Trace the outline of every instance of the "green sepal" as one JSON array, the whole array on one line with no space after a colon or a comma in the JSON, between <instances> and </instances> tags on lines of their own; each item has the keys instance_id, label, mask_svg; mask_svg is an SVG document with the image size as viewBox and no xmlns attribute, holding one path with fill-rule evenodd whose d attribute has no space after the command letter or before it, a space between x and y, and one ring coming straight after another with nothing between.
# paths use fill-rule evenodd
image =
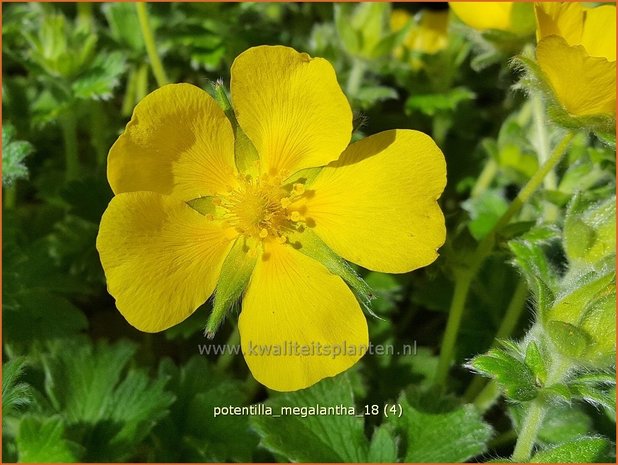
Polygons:
<instances>
[{"instance_id":1,"label":"green sepal","mask_svg":"<svg viewBox=\"0 0 618 465\"><path fill-rule=\"evenodd\" d=\"M288 235L288 240L292 246L302 253L318 261L328 269L332 273L340 277L351 287L357 298L367 311L373 316L380 318L371 310L370 303L375 297L372 290L368 285L355 271L350 264L340 257L333 251L309 228L304 228L302 231L294 232Z\"/></svg>"},{"instance_id":2,"label":"green sepal","mask_svg":"<svg viewBox=\"0 0 618 465\"><path fill-rule=\"evenodd\" d=\"M526 349L525 360L526 365L531 368L536 377L540 384L544 384L546 380L547 376L547 372L544 361L543 356L540 351L537 345L533 340L528 345Z\"/></svg>"},{"instance_id":3,"label":"green sepal","mask_svg":"<svg viewBox=\"0 0 618 465\"><path fill-rule=\"evenodd\" d=\"M232 126L235 140L234 147L235 161L236 167L240 173L256 177L259 175L259 156L257 150L239 124L224 86L220 80L215 83L210 83L210 89L214 98L219 104L228 118Z\"/></svg>"},{"instance_id":4,"label":"green sepal","mask_svg":"<svg viewBox=\"0 0 618 465\"><path fill-rule=\"evenodd\" d=\"M216 206L213 202L214 198L213 196L205 196L190 200L185 203L198 212L203 215L214 214L215 212Z\"/></svg>"},{"instance_id":5,"label":"green sepal","mask_svg":"<svg viewBox=\"0 0 618 465\"><path fill-rule=\"evenodd\" d=\"M208 338L212 338L226 315L245 290L257 261L258 254L253 244L249 244L246 238L241 236L235 242L227 256L223 264L217 287L214 293L213 308L205 329L205 334Z\"/></svg>"},{"instance_id":6,"label":"green sepal","mask_svg":"<svg viewBox=\"0 0 618 465\"><path fill-rule=\"evenodd\" d=\"M284 181L284 185L291 186L295 183L302 183L306 188L314 181L321 171L323 167L314 167L312 168L306 168L296 172Z\"/></svg>"}]
</instances>

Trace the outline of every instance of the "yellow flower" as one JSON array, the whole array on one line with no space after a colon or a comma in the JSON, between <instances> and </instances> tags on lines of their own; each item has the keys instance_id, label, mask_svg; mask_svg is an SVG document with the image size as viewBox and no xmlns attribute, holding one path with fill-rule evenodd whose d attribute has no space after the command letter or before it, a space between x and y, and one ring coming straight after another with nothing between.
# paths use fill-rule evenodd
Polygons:
<instances>
[{"instance_id":1,"label":"yellow flower","mask_svg":"<svg viewBox=\"0 0 618 465\"><path fill-rule=\"evenodd\" d=\"M531 5L526 3L506 2L449 2L449 5L462 22L471 27L480 31L493 30L498 30L510 32L516 34L527 34L533 32L531 21L533 21Z\"/></svg>"},{"instance_id":2,"label":"yellow flower","mask_svg":"<svg viewBox=\"0 0 618 465\"><path fill-rule=\"evenodd\" d=\"M605 5L594 8L586 8L577 3L540 3L535 5L537 24L537 44L536 55L539 68L551 86L556 97L569 114L576 116L584 116L604 114L615 115L616 97L616 5Z\"/></svg>"},{"instance_id":3,"label":"yellow flower","mask_svg":"<svg viewBox=\"0 0 618 465\"><path fill-rule=\"evenodd\" d=\"M447 47L447 43L448 11L437 11L425 10L418 13L417 20L407 35L404 41L404 46L412 51L430 54L434 54ZM400 30L410 21L410 15L406 10L396 9L391 13L391 27L394 32Z\"/></svg>"},{"instance_id":4,"label":"yellow flower","mask_svg":"<svg viewBox=\"0 0 618 465\"><path fill-rule=\"evenodd\" d=\"M130 123L108 153L108 178L115 195L102 218L97 244L110 292L126 321L144 332L158 332L182 322L215 292L215 300L227 292L228 280L248 269L250 277L243 295L239 326L243 355L256 380L280 392L301 389L347 369L359 360L368 344L367 324L358 301L323 251L331 251L368 269L394 273L406 272L432 263L445 239L444 219L437 202L446 182L444 155L427 135L411 130L388 130L350 145L353 115L329 62L282 46L264 46L249 49L237 57L232 66L231 91L235 117L243 133L233 126L218 104L205 92L189 84L170 84L153 92L137 105ZM244 133L252 143L260 159L252 161ZM326 242L327 250L314 246ZM206 208L191 208L201 202Z\"/></svg>"}]
</instances>

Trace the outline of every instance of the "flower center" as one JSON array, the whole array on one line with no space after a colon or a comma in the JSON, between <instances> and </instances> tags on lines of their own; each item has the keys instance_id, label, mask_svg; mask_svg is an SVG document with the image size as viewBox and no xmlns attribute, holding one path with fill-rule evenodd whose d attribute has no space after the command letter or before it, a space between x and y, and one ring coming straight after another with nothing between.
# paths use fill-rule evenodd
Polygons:
<instances>
[{"instance_id":1,"label":"flower center","mask_svg":"<svg viewBox=\"0 0 618 465\"><path fill-rule=\"evenodd\" d=\"M214 203L221 209L222 219L228 223L241 234L261 240L274 239L284 243L287 239L286 233L296 229L303 217L291 205L304 194L305 190L303 183L296 183L292 185L282 186L282 181L280 177L263 176L262 178L256 179L249 177L242 177L237 188L226 193L220 194L215 198Z\"/></svg>"}]
</instances>

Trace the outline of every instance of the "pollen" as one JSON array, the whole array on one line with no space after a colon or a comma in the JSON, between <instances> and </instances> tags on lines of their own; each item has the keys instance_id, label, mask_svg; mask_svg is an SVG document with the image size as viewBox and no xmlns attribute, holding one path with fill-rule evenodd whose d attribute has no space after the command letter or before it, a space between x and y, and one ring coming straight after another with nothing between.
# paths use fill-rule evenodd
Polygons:
<instances>
[{"instance_id":1,"label":"pollen","mask_svg":"<svg viewBox=\"0 0 618 465\"><path fill-rule=\"evenodd\" d=\"M286 234L298 228L298 223L302 218L299 212L293 209L293 204L305 194L305 186L301 183L283 186L281 177L265 175L259 178L240 176L237 188L219 195L213 200L213 204L217 206L218 216L241 234L261 241L275 240L284 244L287 240Z\"/></svg>"}]
</instances>

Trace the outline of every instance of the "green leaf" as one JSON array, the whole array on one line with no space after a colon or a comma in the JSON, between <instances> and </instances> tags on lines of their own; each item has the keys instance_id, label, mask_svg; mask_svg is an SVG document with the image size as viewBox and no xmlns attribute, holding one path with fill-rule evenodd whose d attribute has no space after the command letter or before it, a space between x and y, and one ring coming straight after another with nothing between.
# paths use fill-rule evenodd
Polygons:
<instances>
[{"instance_id":1,"label":"green leaf","mask_svg":"<svg viewBox=\"0 0 618 465\"><path fill-rule=\"evenodd\" d=\"M550 337L561 353L571 357L580 357L585 351L590 342L591 342L590 337L586 332L575 326L565 322L552 320L547 323L546 328Z\"/></svg>"},{"instance_id":2,"label":"green leaf","mask_svg":"<svg viewBox=\"0 0 618 465\"><path fill-rule=\"evenodd\" d=\"M505 395L511 399L519 401L528 401L534 399L537 394L537 389L535 375L529 366L501 349L491 349L487 354L478 356L474 358L470 361L469 366L476 371L485 376L496 379L499 384L505 391Z\"/></svg>"},{"instance_id":3,"label":"green leaf","mask_svg":"<svg viewBox=\"0 0 618 465\"><path fill-rule=\"evenodd\" d=\"M462 208L469 213L471 220L468 225L471 234L477 240L481 240L491 231L508 207L508 203L502 194L500 190L486 190L482 196L468 199L461 204Z\"/></svg>"},{"instance_id":4,"label":"green leaf","mask_svg":"<svg viewBox=\"0 0 618 465\"><path fill-rule=\"evenodd\" d=\"M551 404L543 421L542 427L539 433L539 439L543 442L549 444L554 444L561 443L572 440L593 430L592 420L578 405L560 403L562 404Z\"/></svg>"},{"instance_id":5,"label":"green leaf","mask_svg":"<svg viewBox=\"0 0 618 465\"><path fill-rule=\"evenodd\" d=\"M260 444L273 453L293 462L367 462L369 445L364 433L364 419L344 414L342 415L311 415L304 418L300 415L283 415L279 418L268 416L255 416L250 420L261 438ZM273 408L273 414L280 414L283 408L305 408L319 406L333 406L355 407L354 398L351 384L347 375L341 375L335 378L326 379L307 389L273 396L266 404ZM379 443L385 443L384 438L379 438Z\"/></svg>"},{"instance_id":6,"label":"green leaf","mask_svg":"<svg viewBox=\"0 0 618 465\"><path fill-rule=\"evenodd\" d=\"M91 67L85 72L77 77L71 86L76 97L85 100L107 100L111 98L114 90L120 82L120 77L126 68L126 63L123 54L119 52L114 52L107 54L98 54Z\"/></svg>"},{"instance_id":7,"label":"green leaf","mask_svg":"<svg viewBox=\"0 0 618 465\"><path fill-rule=\"evenodd\" d=\"M61 416L54 416L46 418L41 418L28 415L23 418L20 422L19 429L16 439L19 461L23 463L61 463L76 462L80 460L80 456L82 452L80 446L66 439L65 434L65 425Z\"/></svg>"},{"instance_id":8,"label":"green leaf","mask_svg":"<svg viewBox=\"0 0 618 465\"><path fill-rule=\"evenodd\" d=\"M534 374L541 384L544 384L547 376L547 372L544 359L537 345L534 341L531 341L526 348L525 363L530 367Z\"/></svg>"},{"instance_id":9,"label":"green leaf","mask_svg":"<svg viewBox=\"0 0 618 465\"><path fill-rule=\"evenodd\" d=\"M369 448L368 455L366 461L372 463L393 463L398 461L398 456L397 452L398 448L398 442L395 438L390 424L386 423L375 429Z\"/></svg>"},{"instance_id":10,"label":"green leaf","mask_svg":"<svg viewBox=\"0 0 618 465\"><path fill-rule=\"evenodd\" d=\"M120 461L132 456L141 441L160 418L164 416L174 397L163 389L167 380L161 377L153 383L143 371L126 368L136 349L128 343L121 342L114 345L100 343L95 346L75 343L59 346L44 358L45 378L45 388L54 410L63 416L68 426L79 426L79 442L86 447L85 461Z\"/></svg>"},{"instance_id":11,"label":"green leaf","mask_svg":"<svg viewBox=\"0 0 618 465\"><path fill-rule=\"evenodd\" d=\"M350 11L349 10L350 6L339 3L333 3L334 13L334 20L337 33L342 44L347 52L351 54L357 54L360 49L360 38L356 31L355 31L349 18Z\"/></svg>"},{"instance_id":12,"label":"green leaf","mask_svg":"<svg viewBox=\"0 0 618 465\"><path fill-rule=\"evenodd\" d=\"M542 245L538 240L532 239L522 239L508 242L509 247L514 255L514 262L522 272L530 288L533 292L536 299L537 307L542 315L546 313L554 302L554 296L557 278L556 273L551 266L545 255Z\"/></svg>"},{"instance_id":13,"label":"green leaf","mask_svg":"<svg viewBox=\"0 0 618 465\"><path fill-rule=\"evenodd\" d=\"M18 411L31 403L31 389L29 385L18 381L24 371L26 364L26 358L16 358L6 362L2 366L2 413L3 419L13 415Z\"/></svg>"},{"instance_id":14,"label":"green leaf","mask_svg":"<svg viewBox=\"0 0 618 465\"><path fill-rule=\"evenodd\" d=\"M12 299L12 305L5 309L3 322L7 331L7 340L20 344L64 337L80 333L88 327L88 321L83 313L65 297L44 291L33 290L33 291L20 293Z\"/></svg>"},{"instance_id":15,"label":"green leaf","mask_svg":"<svg viewBox=\"0 0 618 465\"><path fill-rule=\"evenodd\" d=\"M112 37L118 42L127 46L135 52L143 53L144 49L144 43L135 7L132 3L106 3L101 7L109 24Z\"/></svg>"},{"instance_id":16,"label":"green leaf","mask_svg":"<svg viewBox=\"0 0 618 465\"><path fill-rule=\"evenodd\" d=\"M609 455L610 443L606 438L600 437L583 437L537 453L531 459L531 463L590 463L605 462L609 461Z\"/></svg>"},{"instance_id":17,"label":"green leaf","mask_svg":"<svg viewBox=\"0 0 618 465\"><path fill-rule=\"evenodd\" d=\"M15 140L15 129L10 122L3 122L2 127L2 177L3 187L11 187L17 180L28 178L28 169L23 161L35 150L30 143L23 141Z\"/></svg>"},{"instance_id":18,"label":"green leaf","mask_svg":"<svg viewBox=\"0 0 618 465\"><path fill-rule=\"evenodd\" d=\"M156 460L164 462L251 462L258 442L257 435L250 429L248 416L238 415L222 415L214 416L214 408L224 406L248 406L250 401L242 383L215 370L214 366L202 357L196 356L178 368L168 359L164 360L159 367L160 376L170 379L166 388L175 394L176 402L171 406L169 415L153 430L161 449L157 453Z\"/></svg>"},{"instance_id":19,"label":"green leaf","mask_svg":"<svg viewBox=\"0 0 618 465\"><path fill-rule=\"evenodd\" d=\"M356 95L355 98L363 107L369 107L373 105L377 102L388 100L396 99L398 98L398 94L396 90L390 87L382 86L367 86L361 88Z\"/></svg>"},{"instance_id":20,"label":"green leaf","mask_svg":"<svg viewBox=\"0 0 618 465\"><path fill-rule=\"evenodd\" d=\"M484 422L481 416L472 405L465 405L450 411L437 413L426 413L411 405L403 395L398 401L402 408L401 417L397 417L392 420L404 436L406 443L404 459L404 463L443 462L464 462L485 452L487 448L487 444L492 434L492 428Z\"/></svg>"},{"instance_id":21,"label":"green leaf","mask_svg":"<svg viewBox=\"0 0 618 465\"><path fill-rule=\"evenodd\" d=\"M429 116L434 116L436 113L446 111L454 111L460 103L471 100L475 98L475 94L467 88L461 87L456 87L445 92L437 93L413 95L406 100L405 107L407 111L418 111Z\"/></svg>"}]
</instances>

